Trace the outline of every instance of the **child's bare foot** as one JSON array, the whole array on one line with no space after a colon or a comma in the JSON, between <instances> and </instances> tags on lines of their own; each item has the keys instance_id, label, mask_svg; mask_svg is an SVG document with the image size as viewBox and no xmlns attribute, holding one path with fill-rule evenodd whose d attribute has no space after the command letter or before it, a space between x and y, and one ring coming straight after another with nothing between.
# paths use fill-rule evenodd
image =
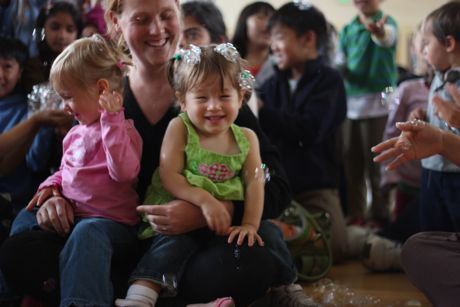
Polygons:
<instances>
[{"instance_id":1,"label":"child's bare foot","mask_svg":"<svg viewBox=\"0 0 460 307\"><path fill-rule=\"evenodd\" d=\"M214 301L208 303L202 304L190 304L186 306L188 307L235 307L235 305L233 299L230 297L226 297L222 298L219 298Z\"/></svg>"}]
</instances>

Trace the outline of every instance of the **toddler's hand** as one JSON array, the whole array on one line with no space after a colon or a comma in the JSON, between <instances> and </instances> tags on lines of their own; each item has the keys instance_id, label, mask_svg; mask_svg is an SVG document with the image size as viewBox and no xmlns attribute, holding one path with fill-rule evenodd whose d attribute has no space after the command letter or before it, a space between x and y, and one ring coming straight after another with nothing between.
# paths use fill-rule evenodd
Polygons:
<instances>
[{"instance_id":1,"label":"toddler's hand","mask_svg":"<svg viewBox=\"0 0 460 307\"><path fill-rule=\"evenodd\" d=\"M99 103L102 109L103 109L110 113L114 113L118 112L122 109L123 105L123 99L119 92L114 91L110 93L106 90L105 89L101 95L100 95L99 99Z\"/></svg>"},{"instance_id":2,"label":"toddler's hand","mask_svg":"<svg viewBox=\"0 0 460 307\"><path fill-rule=\"evenodd\" d=\"M58 188L54 186L49 186L51 187L46 187L37 192L32 199L28 204L26 207L26 211L31 211L35 206L39 207L48 199L53 196L61 196L61 194L58 189Z\"/></svg>"},{"instance_id":3,"label":"toddler's hand","mask_svg":"<svg viewBox=\"0 0 460 307\"><path fill-rule=\"evenodd\" d=\"M257 229L252 225L248 224L244 224L240 226L234 226L230 227L228 241L228 243L232 243L235 238L238 237L237 242L238 245L242 245L244 241L244 240L247 236L248 243L248 246L252 247L256 241L260 246L264 246L264 243L261 237L257 234Z\"/></svg>"},{"instance_id":4,"label":"toddler's hand","mask_svg":"<svg viewBox=\"0 0 460 307\"><path fill-rule=\"evenodd\" d=\"M231 222L231 218L229 213L223 204L216 200L215 202L204 204L200 207L205 218L209 228L214 231L219 235L223 235L227 234Z\"/></svg>"},{"instance_id":5,"label":"toddler's hand","mask_svg":"<svg viewBox=\"0 0 460 307\"><path fill-rule=\"evenodd\" d=\"M411 112L410 113L407 120L410 121L419 119L420 120L425 120L426 118L426 112L424 109L420 108L416 108Z\"/></svg>"}]
</instances>

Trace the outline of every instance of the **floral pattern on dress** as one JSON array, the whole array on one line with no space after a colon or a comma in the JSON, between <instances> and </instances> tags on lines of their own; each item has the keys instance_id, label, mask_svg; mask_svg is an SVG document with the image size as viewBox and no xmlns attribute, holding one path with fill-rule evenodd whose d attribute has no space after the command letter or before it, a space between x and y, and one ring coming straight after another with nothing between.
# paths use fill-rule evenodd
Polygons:
<instances>
[{"instance_id":1,"label":"floral pattern on dress","mask_svg":"<svg viewBox=\"0 0 460 307\"><path fill-rule=\"evenodd\" d=\"M198 170L200 174L210 179L211 181L216 182L221 182L232 178L235 176L235 172L230 169L227 165L219 163L213 163L209 165L205 164L200 164Z\"/></svg>"}]
</instances>

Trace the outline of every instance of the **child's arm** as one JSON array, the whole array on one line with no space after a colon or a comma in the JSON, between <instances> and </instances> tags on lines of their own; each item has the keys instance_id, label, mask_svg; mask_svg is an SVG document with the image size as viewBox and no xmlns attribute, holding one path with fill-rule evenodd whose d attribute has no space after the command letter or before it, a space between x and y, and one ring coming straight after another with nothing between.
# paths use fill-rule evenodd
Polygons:
<instances>
[{"instance_id":1,"label":"child's arm","mask_svg":"<svg viewBox=\"0 0 460 307\"><path fill-rule=\"evenodd\" d=\"M54 196L61 196L61 190L62 174L60 169L52 175L46 179L46 181L41 184L38 189L37 193L33 196L32 200L28 203L25 209L30 212L34 207L40 207L45 201Z\"/></svg>"},{"instance_id":2,"label":"child's arm","mask_svg":"<svg viewBox=\"0 0 460 307\"><path fill-rule=\"evenodd\" d=\"M100 97L100 104L103 109L101 116L101 120L102 142L106 156L110 177L114 180L119 182L130 181L137 177L140 169L140 162L142 150L142 140L131 120L126 122L122 108L123 102L121 95L115 92L111 93L104 91Z\"/></svg>"},{"instance_id":3,"label":"child's arm","mask_svg":"<svg viewBox=\"0 0 460 307\"><path fill-rule=\"evenodd\" d=\"M382 47L386 47L387 48L395 46L397 41L397 30L396 26L388 22L388 15L386 15L376 22L372 21L368 21L365 17L361 17L363 23L371 34L372 40L378 45Z\"/></svg>"},{"instance_id":4,"label":"child's arm","mask_svg":"<svg viewBox=\"0 0 460 307\"><path fill-rule=\"evenodd\" d=\"M47 117L44 117L44 112L37 113L33 116L17 125L10 130L0 135L0 176L6 175L22 162L34 139L36 134L40 127L44 125L55 126L59 126L66 120L67 116L62 116L62 111L46 111Z\"/></svg>"},{"instance_id":5,"label":"child's arm","mask_svg":"<svg viewBox=\"0 0 460 307\"><path fill-rule=\"evenodd\" d=\"M35 172L43 171L50 167L49 163L50 161L50 150L54 149L52 146L56 135L55 130L58 128L69 129L72 127L73 117L65 112L58 110L43 110L45 111L40 111L33 115L38 117L42 123L26 156L26 162L28 169L29 169Z\"/></svg>"},{"instance_id":6,"label":"child's arm","mask_svg":"<svg viewBox=\"0 0 460 307\"><path fill-rule=\"evenodd\" d=\"M61 164L59 170L50 176L42 183L40 185L36 193L26 207L26 211L30 211L35 207L40 207L45 201L54 196L62 196L61 192L62 180L62 169L63 167L64 155L61 160ZM65 156L66 149L70 146L71 142L67 136L63 142L63 151Z\"/></svg>"},{"instance_id":7,"label":"child's arm","mask_svg":"<svg viewBox=\"0 0 460 307\"><path fill-rule=\"evenodd\" d=\"M210 229L214 230L218 234L225 234L230 226L230 215L223 204L214 198L210 193L203 189L191 186L183 175L184 163L184 151L186 143L186 136L187 134L185 126L180 118L175 118L170 123L166 131L163 141L160 154L160 175L161 181L167 191L177 198L187 201L201 208L204 216Z\"/></svg>"},{"instance_id":8,"label":"child's arm","mask_svg":"<svg viewBox=\"0 0 460 307\"><path fill-rule=\"evenodd\" d=\"M439 117L443 120L450 126L455 128L460 129L460 91L455 85L451 84L447 84L446 87L447 91L452 95L453 101L444 100L438 95L434 96L432 101L435 108L435 111Z\"/></svg>"},{"instance_id":9,"label":"child's arm","mask_svg":"<svg viewBox=\"0 0 460 307\"><path fill-rule=\"evenodd\" d=\"M248 245L252 246L256 240L262 247L263 243L261 238L257 233L260 223L263 210L264 194L265 174L262 168L262 163L260 155L259 144L256 134L251 130L246 128L242 128L250 144L250 149L243 168L243 175L245 186L245 192L244 213L241 227L237 226L231 227L228 243L232 242L234 238L238 236L237 243L238 245L242 245L246 236L248 239Z\"/></svg>"}]
</instances>

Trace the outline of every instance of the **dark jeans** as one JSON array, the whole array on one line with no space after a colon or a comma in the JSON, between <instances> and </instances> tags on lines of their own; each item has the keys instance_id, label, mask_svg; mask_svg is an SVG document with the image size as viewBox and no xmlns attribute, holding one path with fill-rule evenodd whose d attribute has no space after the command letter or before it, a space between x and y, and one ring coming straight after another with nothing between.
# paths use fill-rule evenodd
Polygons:
<instances>
[{"instance_id":1,"label":"dark jeans","mask_svg":"<svg viewBox=\"0 0 460 307\"><path fill-rule=\"evenodd\" d=\"M460 173L454 172L442 172L422 169L422 179L420 203L421 215L421 227L422 231L447 231L460 232Z\"/></svg>"},{"instance_id":2,"label":"dark jeans","mask_svg":"<svg viewBox=\"0 0 460 307\"><path fill-rule=\"evenodd\" d=\"M380 235L391 240L398 241L403 243L411 236L420 231L420 207L419 200L415 199L404 207L396 220L384 226L378 233Z\"/></svg>"}]
</instances>

